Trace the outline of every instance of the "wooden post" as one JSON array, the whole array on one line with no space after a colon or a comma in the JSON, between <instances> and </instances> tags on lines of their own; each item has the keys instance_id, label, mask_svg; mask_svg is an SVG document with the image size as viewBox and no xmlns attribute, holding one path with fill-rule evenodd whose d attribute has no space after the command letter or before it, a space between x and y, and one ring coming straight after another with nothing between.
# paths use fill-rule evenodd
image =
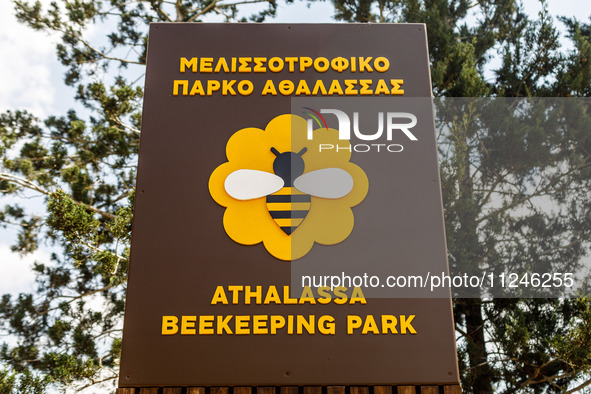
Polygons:
<instances>
[{"instance_id":1,"label":"wooden post","mask_svg":"<svg viewBox=\"0 0 591 394\"><path fill-rule=\"evenodd\" d=\"M392 386L374 386L374 394L391 394L393 393Z\"/></svg>"},{"instance_id":2,"label":"wooden post","mask_svg":"<svg viewBox=\"0 0 591 394\"><path fill-rule=\"evenodd\" d=\"M439 387L437 386L422 386L421 389L421 394L439 394Z\"/></svg>"},{"instance_id":3,"label":"wooden post","mask_svg":"<svg viewBox=\"0 0 591 394\"><path fill-rule=\"evenodd\" d=\"M410 385L403 386L303 386L301 389L304 394L323 394L323 387L326 387L326 394L345 394L348 387L350 394L436 394L442 392L445 394L462 394L461 386L457 385L428 385L424 386ZM241 386L234 387L222 386L210 387L210 394L300 394L300 387L296 386L259 386L255 387ZM118 388L115 394L183 394L183 387L148 388L144 387L142 388ZM186 387L186 394L206 394L206 387Z\"/></svg>"},{"instance_id":4,"label":"wooden post","mask_svg":"<svg viewBox=\"0 0 591 394\"><path fill-rule=\"evenodd\" d=\"M173 388L164 388L163 390L163 394L182 394L182 388L180 387L175 387Z\"/></svg>"}]
</instances>

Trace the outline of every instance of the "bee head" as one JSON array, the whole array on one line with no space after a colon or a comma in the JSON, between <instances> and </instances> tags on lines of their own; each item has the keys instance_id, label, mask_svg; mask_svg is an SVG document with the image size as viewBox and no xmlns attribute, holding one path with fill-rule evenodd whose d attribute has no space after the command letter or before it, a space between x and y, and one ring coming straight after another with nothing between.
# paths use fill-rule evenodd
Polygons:
<instances>
[{"instance_id":1,"label":"bee head","mask_svg":"<svg viewBox=\"0 0 591 394\"><path fill-rule=\"evenodd\" d=\"M273 169L276 175L282 178L286 187L290 187L293 186L293 181L298 177L304 173L305 165L302 156L307 150L305 147L297 153L291 152L291 151L280 153L276 148L272 147L271 150L275 155L276 157L273 163Z\"/></svg>"}]
</instances>

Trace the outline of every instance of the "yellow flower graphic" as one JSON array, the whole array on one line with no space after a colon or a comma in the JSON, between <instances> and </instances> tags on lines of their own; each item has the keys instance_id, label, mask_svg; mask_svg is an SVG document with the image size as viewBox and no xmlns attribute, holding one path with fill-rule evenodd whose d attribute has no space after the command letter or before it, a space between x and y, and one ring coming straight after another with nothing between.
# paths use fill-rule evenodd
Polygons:
<instances>
[{"instance_id":1,"label":"yellow flower graphic","mask_svg":"<svg viewBox=\"0 0 591 394\"><path fill-rule=\"evenodd\" d=\"M254 245L262 242L269 253L278 259L290 261L303 257L310 251L315 242L324 245L333 245L344 241L353 230L354 216L351 208L362 202L368 191L368 179L363 170L355 164L349 162L351 154L349 140L338 140L338 131L333 129L314 129L312 141L307 139L307 123L305 119L295 115L285 114L276 117L269 122L265 130L254 128L245 128L234 133L226 145L226 154L228 161L215 169L209 180L209 190L212 197L217 203L226 208L223 219L223 226L228 236L236 242L245 245ZM235 199L228 194L225 188L225 181L228 176L238 170L254 170L274 173L273 164L277 156L273 153L272 148L277 152L306 152L301 156L305 165L304 174L321 169L334 168L346 171L353 180L353 189L342 198L324 198L311 196L310 210L292 234L285 233L270 214L265 197L243 200ZM321 145L325 147L332 145L336 149L320 149Z\"/></svg>"}]
</instances>

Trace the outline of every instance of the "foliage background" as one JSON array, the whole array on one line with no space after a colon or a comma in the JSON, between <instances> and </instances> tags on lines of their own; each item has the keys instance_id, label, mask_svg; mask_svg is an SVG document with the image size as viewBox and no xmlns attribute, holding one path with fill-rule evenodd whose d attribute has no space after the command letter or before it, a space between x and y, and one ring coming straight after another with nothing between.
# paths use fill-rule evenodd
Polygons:
<instances>
[{"instance_id":1,"label":"foliage background","mask_svg":"<svg viewBox=\"0 0 591 394\"><path fill-rule=\"evenodd\" d=\"M202 20L201 10L212 15L211 20L236 20L238 8L221 6L225 2L200 2L60 0L55 6L16 1L19 19L38 33L17 38L3 31L5 39L34 41L51 32L66 87L56 83L60 103L48 111L47 80L38 76L45 71L25 52L20 55L33 63L21 63L19 56L10 57L13 64L3 75L2 91L12 93L10 111L0 107L0 191L5 195L0 206L0 223L8 229L2 239L11 241L12 251L25 256L37 252L32 271L38 281L21 295L4 296L0 304L0 329L5 342L0 351L0 392L46 392L50 387L102 391L100 382L110 383L117 372L131 213L139 123L146 23L153 20ZM578 261L589 248L589 136L556 135L554 145L545 144L549 136L514 135L488 135L481 139L460 124L440 143L450 254L458 264L503 264L513 252L532 262L548 244L555 245L554 262ZM589 10L582 10L576 1L576 14L581 22L553 19L549 13L524 13L513 0L477 1L336 0L332 3L313 3L298 22L311 22L321 6L342 21L372 22L407 21L428 23L434 92L437 96L589 96L591 89ZM591 308L586 300L457 300L455 306L462 382L466 392L560 392L579 389L591 379ZM532 182L565 168L576 169L555 182L549 176L547 194L563 210L554 216L534 205L516 217L509 209L498 210L498 215L487 215L482 203L490 191L507 190L507 202L527 201ZM517 162L514 154L503 154L502 146L522 146L525 159ZM252 19L268 18L277 4L265 2ZM2 259L3 268L11 271L19 259L12 254ZM20 66L28 77L15 84L12 77ZM484 152L497 152L492 163L483 159ZM35 115L17 110L32 107ZM546 155L557 148L562 155ZM515 240L501 246L499 239ZM41 49L47 58L55 52Z\"/></svg>"}]
</instances>

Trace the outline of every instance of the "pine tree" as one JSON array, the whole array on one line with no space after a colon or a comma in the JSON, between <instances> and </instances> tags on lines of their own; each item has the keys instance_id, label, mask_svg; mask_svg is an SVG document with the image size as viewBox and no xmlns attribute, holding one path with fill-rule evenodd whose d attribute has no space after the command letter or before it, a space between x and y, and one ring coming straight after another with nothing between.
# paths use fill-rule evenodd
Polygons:
<instances>
[{"instance_id":1,"label":"pine tree","mask_svg":"<svg viewBox=\"0 0 591 394\"><path fill-rule=\"evenodd\" d=\"M73 88L77 102L82 104L82 110L68 112L65 116L52 116L42 121L24 111L9 111L0 115L0 194L20 198L40 195L45 198L46 216L39 216L29 212L25 204L3 203L0 209L0 225L18 228L18 236L13 251L25 254L36 250L41 242L48 242L55 252L50 261L35 263L37 290L34 294L4 295L0 302L0 332L13 338L0 346L0 393L42 393L48 386L65 387L73 384L87 386L106 381L113 387L118 371L135 179L141 115L142 89L139 85L145 64L148 26L150 22L201 22L213 16L218 21L262 21L276 11L274 0L235 1L183 0L174 1L152 0L129 1L62 0L54 2L45 10L39 2L15 0L17 18L34 29L60 35L56 54L66 68L65 83ZM240 6L246 3L259 3L258 12L248 18L240 17ZM105 32L94 44L88 31L92 25Z\"/></svg>"},{"instance_id":2,"label":"pine tree","mask_svg":"<svg viewBox=\"0 0 591 394\"><path fill-rule=\"evenodd\" d=\"M474 126L474 119L466 105L446 133L439 135L441 168L448 249L452 270L493 269L517 262L519 267L546 265L554 267L567 267L577 263L588 252L591 167L591 133L572 133L551 129L540 135L540 128L522 124L497 130ZM546 4L542 1L543 11L536 17L527 16L517 0L482 1L450 0L361 0L353 1L333 0L338 20L362 22L419 22L427 25L434 96L446 97L588 97L590 92L589 61L591 38L589 26L574 19L560 18L574 50L562 51L556 21L548 15ZM560 392L576 385L578 390L590 384L590 303L585 299L496 299L467 298L454 300L454 314L458 336L460 366L464 391L473 393L512 392ZM539 197L544 197L553 204L554 211L540 207ZM493 61L500 59L500 66L494 66Z\"/></svg>"}]
</instances>

